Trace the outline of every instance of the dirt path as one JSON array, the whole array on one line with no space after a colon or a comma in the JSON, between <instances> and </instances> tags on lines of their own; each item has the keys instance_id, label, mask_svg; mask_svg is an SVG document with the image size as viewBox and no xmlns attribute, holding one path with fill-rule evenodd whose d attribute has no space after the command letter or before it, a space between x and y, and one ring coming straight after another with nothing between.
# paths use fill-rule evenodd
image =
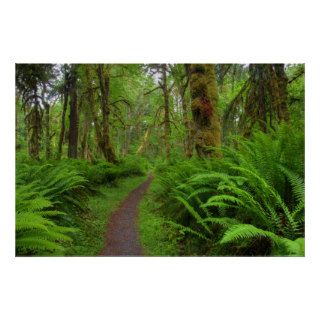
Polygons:
<instances>
[{"instance_id":1,"label":"dirt path","mask_svg":"<svg viewBox=\"0 0 320 320\"><path fill-rule=\"evenodd\" d=\"M100 255L103 256L142 256L143 254L142 248L140 245L137 225L138 205L153 179L149 175L148 179L130 193L120 206L112 215L109 220L106 235L106 244Z\"/></svg>"}]
</instances>

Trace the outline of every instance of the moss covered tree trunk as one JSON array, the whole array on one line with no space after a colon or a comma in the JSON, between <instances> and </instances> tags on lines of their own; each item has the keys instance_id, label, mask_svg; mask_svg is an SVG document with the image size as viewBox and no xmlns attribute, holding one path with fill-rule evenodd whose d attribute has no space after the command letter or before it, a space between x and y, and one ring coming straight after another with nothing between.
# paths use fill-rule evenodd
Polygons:
<instances>
[{"instance_id":1,"label":"moss covered tree trunk","mask_svg":"<svg viewBox=\"0 0 320 320\"><path fill-rule=\"evenodd\" d=\"M46 158L48 161L51 157L51 145L50 126L50 105L47 103L45 103L45 148Z\"/></svg>"},{"instance_id":2,"label":"moss covered tree trunk","mask_svg":"<svg viewBox=\"0 0 320 320\"><path fill-rule=\"evenodd\" d=\"M76 86L77 78L77 67L78 66L74 65L71 67L70 84L70 104L69 127L69 136L68 157L71 158L77 158L78 138L78 114L77 91L77 84Z\"/></svg>"},{"instance_id":3,"label":"moss covered tree trunk","mask_svg":"<svg viewBox=\"0 0 320 320\"><path fill-rule=\"evenodd\" d=\"M87 92L88 108L90 111L90 115L92 119L96 136L97 147L98 146L97 150L103 154L103 146L101 132L100 123L99 123L97 114L96 109L94 95L94 90L92 84L93 83L92 76L92 66L90 65L85 65L85 70L86 86Z\"/></svg>"},{"instance_id":4,"label":"moss covered tree trunk","mask_svg":"<svg viewBox=\"0 0 320 320\"><path fill-rule=\"evenodd\" d=\"M99 80L101 99L102 123L101 140L100 144L102 148L102 151L106 160L113 163L116 162L116 158L114 149L111 142L110 135L109 114L110 116L109 101L110 79L108 67L110 67L100 64L97 69L97 72Z\"/></svg>"},{"instance_id":5,"label":"moss covered tree trunk","mask_svg":"<svg viewBox=\"0 0 320 320\"><path fill-rule=\"evenodd\" d=\"M36 103L34 107L33 106L27 117L28 121L28 131L29 135L28 144L28 149L29 155L31 159L38 160L40 159L39 154L40 150L41 128L41 121L40 108L38 104Z\"/></svg>"},{"instance_id":6,"label":"moss covered tree trunk","mask_svg":"<svg viewBox=\"0 0 320 320\"><path fill-rule=\"evenodd\" d=\"M161 87L163 92L164 100L164 141L165 145L166 159L169 160L170 158L170 138L171 132L170 121L169 112L170 114L169 103L169 92L167 82L167 66L168 65L165 64L161 65L162 78L162 82Z\"/></svg>"},{"instance_id":7,"label":"moss covered tree trunk","mask_svg":"<svg viewBox=\"0 0 320 320\"><path fill-rule=\"evenodd\" d=\"M275 85L274 86L274 90L275 88L277 92L276 96L277 100L275 102L278 115L279 122L285 121L289 121L289 113L287 101L288 96L287 87L288 83L288 79L285 72L284 64L274 64L274 70L276 77L277 81Z\"/></svg>"},{"instance_id":8,"label":"moss covered tree trunk","mask_svg":"<svg viewBox=\"0 0 320 320\"><path fill-rule=\"evenodd\" d=\"M268 128L275 129L274 124L289 120L289 115L287 101L287 88L288 80L285 73L284 64L250 64L249 69L248 87L244 105L244 112L240 122L245 137L250 137L253 129L256 124L260 127L261 131L268 132Z\"/></svg>"},{"instance_id":9,"label":"moss covered tree trunk","mask_svg":"<svg viewBox=\"0 0 320 320\"><path fill-rule=\"evenodd\" d=\"M61 125L59 139L58 144L57 159L61 159L62 151L62 146L64 141L65 135L65 118L68 105L69 93L69 73L65 70L64 69L65 75L64 73L64 78L63 97L63 105L61 119Z\"/></svg>"},{"instance_id":10,"label":"moss covered tree trunk","mask_svg":"<svg viewBox=\"0 0 320 320\"><path fill-rule=\"evenodd\" d=\"M88 105L84 105L83 128L81 142L81 158L88 159L89 159L88 153L89 151L89 147L88 142L90 134L90 130L91 126L90 125L92 120L91 119L91 115Z\"/></svg>"},{"instance_id":11,"label":"moss covered tree trunk","mask_svg":"<svg viewBox=\"0 0 320 320\"><path fill-rule=\"evenodd\" d=\"M44 118L45 134L44 139L45 137L45 151L46 159L49 160L51 156L51 145L50 126L50 106L48 102L46 100L46 94L47 92L46 83L43 83L42 86L42 103L44 107Z\"/></svg>"},{"instance_id":12,"label":"moss covered tree trunk","mask_svg":"<svg viewBox=\"0 0 320 320\"><path fill-rule=\"evenodd\" d=\"M199 157L207 157L213 155L213 154L218 155L220 154L207 149L211 147L221 147L221 130L220 121L217 108L217 103L218 97L214 66L211 64L191 64L189 68L190 76L190 82L191 104L195 133L194 139L195 143L195 148Z\"/></svg>"}]
</instances>

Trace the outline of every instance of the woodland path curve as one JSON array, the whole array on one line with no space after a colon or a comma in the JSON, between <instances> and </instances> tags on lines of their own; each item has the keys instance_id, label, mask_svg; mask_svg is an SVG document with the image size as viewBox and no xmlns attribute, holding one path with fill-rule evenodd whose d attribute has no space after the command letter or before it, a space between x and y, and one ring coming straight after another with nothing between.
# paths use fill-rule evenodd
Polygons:
<instances>
[{"instance_id":1,"label":"woodland path curve","mask_svg":"<svg viewBox=\"0 0 320 320\"><path fill-rule=\"evenodd\" d=\"M120 206L111 216L108 223L106 234L105 246L99 256L143 256L143 251L139 239L139 234L137 225L138 211L138 205L148 188L153 178L151 175L145 181L132 191L129 194L123 201Z\"/></svg>"}]
</instances>

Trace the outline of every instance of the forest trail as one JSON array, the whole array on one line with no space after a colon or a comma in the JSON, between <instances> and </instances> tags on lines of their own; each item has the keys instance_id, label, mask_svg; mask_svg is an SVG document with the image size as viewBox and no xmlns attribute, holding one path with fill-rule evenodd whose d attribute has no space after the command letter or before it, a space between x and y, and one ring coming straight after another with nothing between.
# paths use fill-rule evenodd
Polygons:
<instances>
[{"instance_id":1,"label":"forest trail","mask_svg":"<svg viewBox=\"0 0 320 320\"><path fill-rule=\"evenodd\" d=\"M139 203L147 190L153 178L150 174L148 179L131 192L116 211L112 215L109 220L107 228L105 246L100 255L101 256L143 256L143 251L139 241L139 237L137 225L138 207Z\"/></svg>"}]
</instances>

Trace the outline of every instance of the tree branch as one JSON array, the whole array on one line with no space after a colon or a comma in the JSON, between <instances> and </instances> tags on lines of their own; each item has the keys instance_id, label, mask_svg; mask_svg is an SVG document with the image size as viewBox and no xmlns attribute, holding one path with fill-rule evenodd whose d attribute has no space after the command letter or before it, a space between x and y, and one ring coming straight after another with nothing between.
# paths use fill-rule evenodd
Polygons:
<instances>
[{"instance_id":1,"label":"tree branch","mask_svg":"<svg viewBox=\"0 0 320 320\"><path fill-rule=\"evenodd\" d=\"M154 91L159 90L157 89L162 89L161 85L159 85L159 86L143 94L146 95L147 95L153 92Z\"/></svg>"}]
</instances>

